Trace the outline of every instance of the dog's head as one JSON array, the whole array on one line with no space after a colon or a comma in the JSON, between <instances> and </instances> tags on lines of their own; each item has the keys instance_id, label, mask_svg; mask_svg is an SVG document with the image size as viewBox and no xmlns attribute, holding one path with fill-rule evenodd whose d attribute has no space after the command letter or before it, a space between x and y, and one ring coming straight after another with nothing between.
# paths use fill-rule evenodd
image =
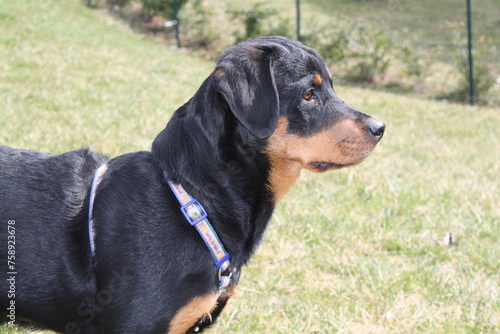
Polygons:
<instances>
[{"instance_id":1,"label":"dog's head","mask_svg":"<svg viewBox=\"0 0 500 334\"><path fill-rule=\"evenodd\" d=\"M249 40L229 49L220 59L214 72L215 88L223 97L234 115L243 126L256 137L266 140L266 151L271 163L271 187L277 198L281 197L295 180L303 168L318 172L350 166L360 163L372 152L384 134L385 126L383 122L354 109L343 102L336 94L332 85L332 78L321 57L311 49L298 42L280 37L266 37Z\"/></svg>"}]
</instances>

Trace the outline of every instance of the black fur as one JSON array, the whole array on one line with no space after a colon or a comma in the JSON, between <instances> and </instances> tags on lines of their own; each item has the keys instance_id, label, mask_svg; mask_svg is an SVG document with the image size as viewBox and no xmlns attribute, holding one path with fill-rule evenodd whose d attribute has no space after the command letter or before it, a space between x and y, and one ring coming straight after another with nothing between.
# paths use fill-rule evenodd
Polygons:
<instances>
[{"instance_id":1,"label":"black fur","mask_svg":"<svg viewBox=\"0 0 500 334\"><path fill-rule=\"evenodd\" d=\"M16 319L35 323L59 332L76 333L166 333L175 314L192 299L217 290L217 272L207 248L195 229L187 224L180 211L178 203L163 177L163 170L204 205L211 222L232 259L231 266L238 270L247 262L261 240L275 204L269 182L271 163L267 150L268 138L275 130L279 117L288 117L290 132L306 137L350 115L363 119L367 117L344 104L333 92L330 82L316 91L326 103L313 115L300 99L311 84L304 78L317 71L326 79L329 75L320 56L297 42L274 37L250 40L228 50L221 58L213 74L209 76L192 99L176 111L165 129L155 138L151 151L127 154L109 160L86 149L55 155L0 147L0 210L2 278L0 282L0 315L2 321L9 320L5 309L9 306L7 272L7 221L16 221ZM93 215L96 226L96 267L93 266L89 246L87 220L91 180L96 169L106 161L109 168L96 192ZM201 318L188 332L207 327L221 312L228 299L222 296L211 317Z\"/></svg>"}]
</instances>

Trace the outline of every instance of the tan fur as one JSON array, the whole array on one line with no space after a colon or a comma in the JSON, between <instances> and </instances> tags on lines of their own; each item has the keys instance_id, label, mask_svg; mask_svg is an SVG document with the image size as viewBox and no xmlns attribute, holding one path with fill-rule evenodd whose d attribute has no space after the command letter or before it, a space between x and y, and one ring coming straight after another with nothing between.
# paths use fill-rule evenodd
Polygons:
<instances>
[{"instance_id":1,"label":"tan fur","mask_svg":"<svg viewBox=\"0 0 500 334\"><path fill-rule=\"evenodd\" d=\"M217 302L219 298L227 298L229 299L236 294L236 285L230 284L224 292L218 292L195 298L189 303L179 310L171 322L167 334L185 334L187 330L196 324L202 317L210 317L210 313L217 307Z\"/></svg>"},{"instance_id":2,"label":"tan fur","mask_svg":"<svg viewBox=\"0 0 500 334\"><path fill-rule=\"evenodd\" d=\"M217 300L219 296L219 292L215 292L201 297L197 297L192 300L186 305L177 312L175 316L172 320L169 327L167 334L185 334L187 331L189 329L196 324L199 319L210 314L214 310L217 305Z\"/></svg>"},{"instance_id":3,"label":"tan fur","mask_svg":"<svg viewBox=\"0 0 500 334\"><path fill-rule=\"evenodd\" d=\"M322 84L323 80L321 76L317 73L316 73L313 78L313 81L314 85L319 86Z\"/></svg>"},{"instance_id":4,"label":"tan fur","mask_svg":"<svg viewBox=\"0 0 500 334\"><path fill-rule=\"evenodd\" d=\"M292 186L300 176L300 172L302 168L301 164L295 161L287 159L281 157L277 154L270 156L272 165L270 173L270 186L271 190L274 195L274 201L277 202L289 191Z\"/></svg>"},{"instance_id":5,"label":"tan fur","mask_svg":"<svg viewBox=\"0 0 500 334\"><path fill-rule=\"evenodd\" d=\"M359 163L371 153L376 146L376 141L372 140L368 134L361 130L361 127L352 120L345 120L337 123L327 129L307 137L303 137L287 132L288 120L283 117L279 120L276 130L270 137L268 142L267 151L271 163L270 180L270 188L274 195L274 200L278 201L291 187L300 175L300 170L304 168L316 172L322 171L310 164L315 162L335 164L334 169Z\"/></svg>"},{"instance_id":6,"label":"tan fur","mask_svg":"<svg viewBox=\"0 0 500 334\"><path fill-rule=\"evenodd\" d=\"M219 79L225 76L226 74L226 72L222 69L217 69L214 74L215 77Z\"/></svg>"}]
</instances>

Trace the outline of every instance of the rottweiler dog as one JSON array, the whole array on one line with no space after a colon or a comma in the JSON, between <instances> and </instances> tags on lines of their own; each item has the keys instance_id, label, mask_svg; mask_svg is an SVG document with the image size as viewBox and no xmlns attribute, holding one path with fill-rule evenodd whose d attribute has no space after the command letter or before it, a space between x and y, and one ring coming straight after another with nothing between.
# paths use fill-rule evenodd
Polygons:
<instances>
[{"instance_id":1,"label":"rottweiler dog","mask_svg":"<svg viewBox=\"0 0 500 334\"><path fill-rule=\"evenodd\" d=\"M189 101L177 110L152 144L152 150L127 154L110 159L85 149L55 155L5 147L0 147L0 205L2 278L0 282L0 321L14 323L28 322L54 331L68 333L163 333L176 334L200 332L215 321L234 292L240 276L240 271L257 248L277 203L297 179L302 169L321 172L359 164L373 151L384 134L386 124L347 105L335 94L330 73L319 55L299 42L279 37L268 37L248 40L230 48L219 59L215 69Z\"/></svg>"}]
</instances>

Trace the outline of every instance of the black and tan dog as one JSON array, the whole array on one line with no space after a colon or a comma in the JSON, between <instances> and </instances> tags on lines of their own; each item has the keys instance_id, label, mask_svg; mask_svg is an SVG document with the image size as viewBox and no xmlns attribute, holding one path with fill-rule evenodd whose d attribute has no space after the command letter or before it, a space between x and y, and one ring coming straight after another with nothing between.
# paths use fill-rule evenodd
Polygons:
<instances>
[{"instance_id":1,"label":"black and tan dog","mask_svg":"<svg viewBox=\"0 0 500 334\"><path fill-rule=\"evenodd\" d=\"M177 110L166 127L155 139L150 152L131 153L109 160L88 150L79 150L57 155L0 147L0 196L1 248L0 313L2 321L28 322L60 332L73 333L164 333L177 334L201 331L216 319L233 293L239 278L240 269L248 260L260 242L275 206L299 176L301 169L323 172L360 163L372 152L384 133L385 124L352 108L339 99L333 89L331 76L320 56L300 43L280 37L252 39L229 49L219 60L215 69L191 100ZM181 205L167 182L167 178L184 189L203 206L220 243L201 238L203 230L190 225L185 214L193 210L203 212L200 204L180 210ZM213 249L217 247L231 255L225 266L214 265ZM93 181L96 169L104 164L107 168L98 184Z\"/></svg>"}]
</instances>

